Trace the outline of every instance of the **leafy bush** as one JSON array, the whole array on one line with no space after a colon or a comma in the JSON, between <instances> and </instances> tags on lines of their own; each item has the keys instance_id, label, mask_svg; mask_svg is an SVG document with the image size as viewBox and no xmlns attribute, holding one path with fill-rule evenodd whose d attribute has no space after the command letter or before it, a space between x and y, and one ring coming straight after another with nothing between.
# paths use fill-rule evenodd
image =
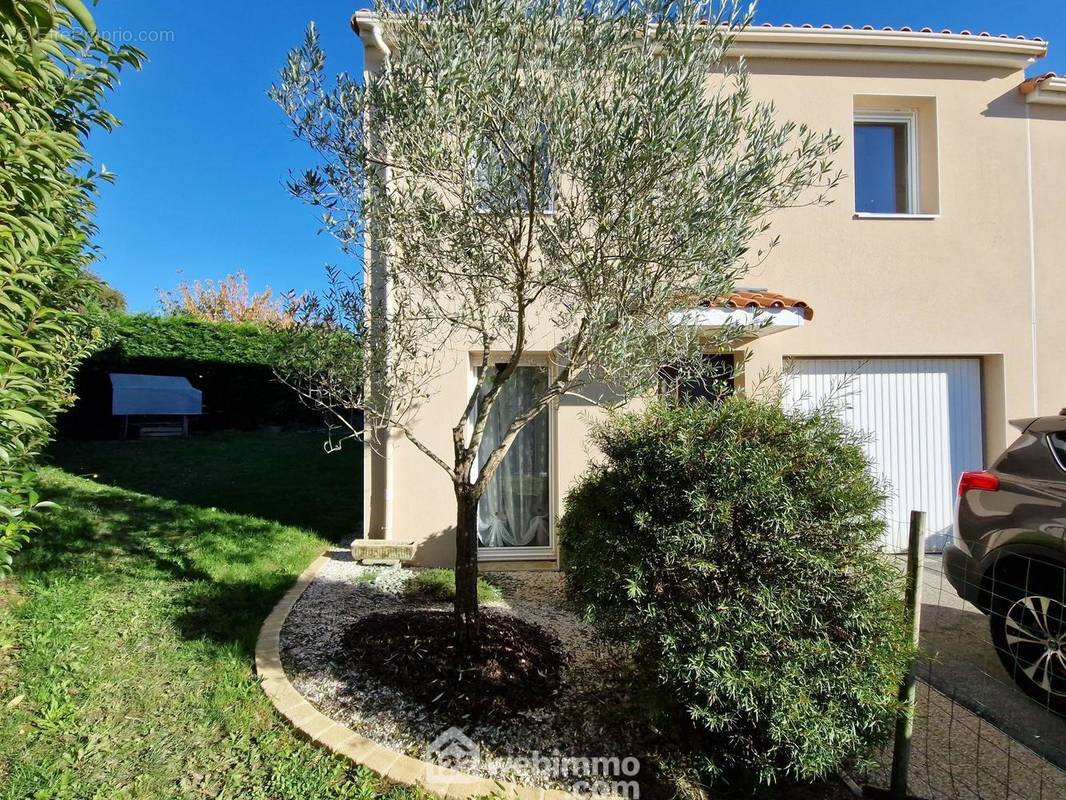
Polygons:
<instances>
[{"instance_id":1,"label":"leafy bush","mask_svg":"<svg viewBox=\"0 0 1066 800\"><path fill-rule=\"evenodd\" d=\"M109 318L105 326L109 346L100 357L116 361L149 358L171 359L236 364L271 364L279 336L266 326L252 323L209 322L182 315L160 316L145 314L119 314Z\"/></svg>"},{"instance_id":2,"label":"leafy bush","mask_svg":"<svg viewBox=\"0 0 1066 800\"><path fill-rule=\"evenodd\" d=\"M409 598L434 602L453 602L455 597L455 575L453 570L444 568L433 568L416 571L413 577L406 585L405 592ZM501 594L498 588L484 580L479 578L477 588L478 602L491 602L501 599Z\"/></svg>"},{"instance_id":3,"label":"leafy bush","mask_svg":"<svg viewBox=\"0 0 1066 800\"><path fill-rule=\"evenodd\" d=\"M253 292L249 286L246 273L239 271L218 281L212 280L188 282L182 280L175 291L160 292L159 299L165 314L184 316L214 322L234 322L255 323L266 326L288 327L293 324L295 314L299 307L299 302L296 298L283 295L275 297L271 287L259 292Z\"/></svg>"},{"instance_id":4,"label":"leafy bush","mask_svg":"<svg viewBox=\"0 0 1066 800\"><path fill-rule=\"evenodd\" d=\"M909 655L899 573L872 549L884 527L877 514L884 497L855 436L828 413L786 413L776 404L736 397L718 403L656 404L643 413L619 415L595 432L604 458L569 495L560 528L570 592L603 632L636 645L638 662L647 669L657 713L673 714L697 749L694 759L704 778L741 785L818 778L883 741L896 708L895 691Z\"/></svg>"},{"instance_id":5,"label":"leafy bush","mask_svg":"<svg viewBox=\"0 0 1066 800\"><path fill-rule=\"evenodd\" d=\"M89 169L83 142L93 128L111 129L118 121L100 105L123 65L139 65L143 55L134 48L116 47L93 34L93 20L80 0L17 0L0 4L0 356L0 530L0 577L11 568L12 555L35 529L29 514L39 504L34 490L33 466L37 453L49 437L56 414L70 402L73 372L99 336L87 313L100 305L103 284L87 271L94 257L92 247L94 195L99 182L112 178Z\"/></svg>"}]
</instances>

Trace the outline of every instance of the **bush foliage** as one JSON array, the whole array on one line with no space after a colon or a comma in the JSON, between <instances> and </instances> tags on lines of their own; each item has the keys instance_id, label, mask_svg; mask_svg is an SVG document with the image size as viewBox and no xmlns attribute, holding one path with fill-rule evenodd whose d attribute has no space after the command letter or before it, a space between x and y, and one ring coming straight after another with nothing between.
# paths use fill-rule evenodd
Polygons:
<instances>
[{"instance_id":1,"label":"bush foliage","mask_svg":"<svg viewBox=\"0 0 1066 800\"><path fill-rule=\"evenodd\" d=\"M105 326L108 342L105 358L115 361L152 358L236 364L271 364L279 336L266 326L250 323L210 322L183 315L158 316L147 314L121 314L110 317Z\"/></svg>"},{"instance_id":2,"label":"bush foliage","mask_svg":"<svg viewBox=\"0 0 1066 800\"><path fill-rule=\"evenodd\" d=\"M99 182L111 177L89 169L84 141L93 128L111 129L118 121L100 106L105 93L113 86L121 66L138 66L143 55L134 48L116 47L94 34L93 20L80 0L18 0L0 3L0 389L0 575L9 570L12 556L34 528L29 513L40 504L34 490L33 464L38 451L48 439L56 415L70 400L74 369L93 344L97 334L86 312L99 305L103 285L87 271L92 261L93 198Z\"/></svg>"},{"instance_id":3,"label":"bush foliage","mask_svg":"<svg viewBox=\"0 0 1066 800\"><path fill-rule=\"evenodd\" d=\"M899 573L872 549L884 527L877 514L884 497L855 436L829 413L787 413L774 403L734 397L720 403L656 404L643 413L616 416L594 434L604 456L569 496L560 530L571 594L604 632L636 645L637 659L648 671L657 713L674 714L697 747L696 761L705 778L745 785L818 778L884 740L896 707L895 691L909 655Z\"/></svg>"},{"instance_id":4,"label":"bush foliage","mask_svg":"<svg viewBox=\"0 0 1066 800\"><path fill-rule=\"evenodd\" d=\"M188 317L214 322L235 322L254 323L265 326L290 327L300 304L297 299L283 295L275 296L270 286L259 292L252 292L245 272L239 271L220 280L198 280L191 282L181 281L175 291L163 291L158 294L164 314Z\"/></svg>"}]
</instances>

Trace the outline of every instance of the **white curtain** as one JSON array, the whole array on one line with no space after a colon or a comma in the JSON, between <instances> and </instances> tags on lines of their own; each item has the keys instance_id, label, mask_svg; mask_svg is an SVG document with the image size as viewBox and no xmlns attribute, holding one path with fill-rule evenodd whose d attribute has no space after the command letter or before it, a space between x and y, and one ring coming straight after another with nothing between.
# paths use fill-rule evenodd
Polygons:
<instances>
[{"instance_id":1,"label":"white curtain","mask_svg":"<svg viewBox=\"0 0 1066 800\"><path fill-rule=\"evenodd\" d=\"M547 412L543 412L524 428L515 440L479 502L478 515L479 544L483 547L549 547L549 425ZM483 462L499 442L511 422L521 413L528 409L547 387L547 371L545 367L523 366L518 368L499 394L493 406L479 450L479 462Z\"/></svg>"}]
</instances>

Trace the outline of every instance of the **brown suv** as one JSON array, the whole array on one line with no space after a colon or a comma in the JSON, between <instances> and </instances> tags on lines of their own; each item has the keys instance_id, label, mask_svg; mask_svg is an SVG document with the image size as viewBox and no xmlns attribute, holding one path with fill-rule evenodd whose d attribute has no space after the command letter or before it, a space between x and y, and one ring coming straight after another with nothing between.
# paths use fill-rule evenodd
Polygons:
<instances>
[{"instance_id":1,"label":"brown suv","mask_svg":"<svg viewBox=\"0 0 1066 800\"><path fill-rule=\"evenodd\" d=\"M958 594L989 615L992 639L1003 664L1024 692L1061 713L1066 711L1066 409L1057 416L1011 421L1022 433L988 471L962 473L959 484L954 541L943 551L944 570Z\"/></svg>"}]
</instances>

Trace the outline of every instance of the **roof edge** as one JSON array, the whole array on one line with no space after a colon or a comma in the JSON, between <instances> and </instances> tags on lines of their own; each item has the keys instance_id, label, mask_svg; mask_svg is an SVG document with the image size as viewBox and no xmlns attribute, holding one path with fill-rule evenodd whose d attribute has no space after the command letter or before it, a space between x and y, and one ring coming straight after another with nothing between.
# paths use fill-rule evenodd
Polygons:
<instances>
[{"instance_id":1,"label":"roof edge","mask_svg":"<svg viewBox=\"0 0 1066 800\"><path fill-rule=\"evenodd\" d=\"M782 26L747 27L737 35L734 51L749 58L853 60L910 63L940 63L1022 69L1047 54L1048 42L1034 39L1015 39L959 33L838 28L798 28Z\"/></svg>"},{"instance_id":2,"label":"roof edge","mask_svg":"<svg viewBox=\"0 0 1066 800\"><path fill-rule=\"evenodd\" d=\"M1066 105L1066 77L1059 77L1053 72L1048 72L1041 75L1035 76L1024 81L1019 85L1018 90L1025 98L1026 103L1033 104L1056 105Z\"/></svg>"},{"instance_id":3,"label":"roof edge","mask_svg":"<svg viewBox=\"0 0 1066 800\"><path fill-rule=\"evenodd\" d=\"M381 52L381 48L378 43L381 39L383 32L383 27L380 19L374 12L367 9L360 9L353 14L350 19L350 25L352 30L360 39L367 50Z\"/></svg>"},{"instance_id":4,"label":"roof edge","mask_svg":"<svg viewBox=\"0 0 1066 800\"><path fill-rule=\"evenodd\" d=\"M823 28L762 25L748 27L738 33L732 53L747 58L875 61L909 63L940 63L1022 69L1047 54L1048 42L1038 39L1012 38L979 34L887 29ZM352 27L367 48L380 50L382 31L381 21L374 12L365 9L356 12L352 19Z\"/></svg>"}]
</instances>

